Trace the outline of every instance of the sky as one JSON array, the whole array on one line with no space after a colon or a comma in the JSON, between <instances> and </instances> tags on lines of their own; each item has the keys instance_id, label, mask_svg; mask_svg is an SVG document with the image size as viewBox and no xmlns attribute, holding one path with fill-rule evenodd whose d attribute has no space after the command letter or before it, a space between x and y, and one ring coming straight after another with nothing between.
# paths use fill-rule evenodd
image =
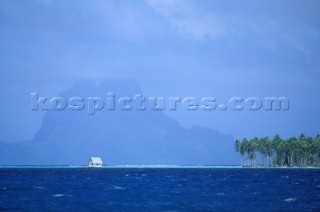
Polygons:
<instances>
[{"instance_id":1,"label":"sky","mask_svg":"<svg viewBox=\"0 0 320 212\"><path fill-rule=\"evenodd\" d=\"M231 133L235 138L259 136L272 136L277 133L285 137L296 136L302 133L313 136L320 133L318 121L320 116L319 104L320 81L320 16L318 10L320 2L295 0L272 1L210 1L166 0L126 1L119 0L107 1L72 0L68 1L38 0L1 0L0 5L0 99L0 140L13 142L33 139L42 122L45 111L32 111L30 107L30 93L37 92L43 96L54 96L69 88L77 81L88 79L98 82L105 79L133 79L139 82L144 95L149 96L192 96L198 98L209 96L226 103L230 97L288 97L291 108L287 111L218 111L191 111L181 110L164 112L186 127L197 125L211 128L223 133Z\"/></svg>"}]
</instances>

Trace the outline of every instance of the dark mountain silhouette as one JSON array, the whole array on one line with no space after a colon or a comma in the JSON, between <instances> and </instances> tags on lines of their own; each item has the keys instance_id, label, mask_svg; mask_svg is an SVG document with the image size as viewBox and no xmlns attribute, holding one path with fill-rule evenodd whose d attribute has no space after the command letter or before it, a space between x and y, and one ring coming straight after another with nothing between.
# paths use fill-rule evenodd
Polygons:
<instances>
[{"instance_id":1,"label":"dark mountain silhouette","mask_svg":"<svg viewBox=\"0 0 320 212\"><path fill-rule=\"evenodd\" d=\"M67 109L59 111L49 110L45 116L41 127L36 134L33 141L28 141L16 143L1 143L0 164L37 164L41 165L48 164L85 164L89 156L98 156L102 157L106 165L123 164L168 164L191 165L232 165L238 163L238 158L234 150L233 139L231 135L224 135L214 130L197 126L193 126L189 129L180 126L178 122L174 120L161 111L147 110L136 110L124 111L119 109L113 110L104 109L100 111L96 111L96 115L88 115L87 107L80 111L72 111ZM66 100L73 96L90 97L100 97L106 100L106 95L109 91L115 94L116 98L126 96L131 97L142 92L137 81L127 80L108 80L98 84L91 81L78 82L74 86L58 95Z\"/></svg>"}]
</instances>

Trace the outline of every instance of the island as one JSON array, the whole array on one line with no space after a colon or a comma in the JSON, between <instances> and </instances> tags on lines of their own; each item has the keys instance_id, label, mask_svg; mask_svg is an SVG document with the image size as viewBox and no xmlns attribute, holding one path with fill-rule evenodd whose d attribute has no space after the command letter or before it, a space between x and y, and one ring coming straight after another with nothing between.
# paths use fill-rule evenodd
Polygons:
<instances>
[{"instance_id":1,"label":"island","mask_svg":"<svg viewBox=\"0 0 320 212\"><path fill-rule=\"evenodd\" d=\"M291 137L286 139L282 138L278 134L271 138L267 136L261 138L255 137L251 139L243 138L242 140L238 139L235 140L235 151L241 154L241 165L244 167L255 167L259 166L278 167L320 167L320 136L319 134L314 137L310 136L306 136L302 134L298 137Z\"/></svg>"}]
</instances>

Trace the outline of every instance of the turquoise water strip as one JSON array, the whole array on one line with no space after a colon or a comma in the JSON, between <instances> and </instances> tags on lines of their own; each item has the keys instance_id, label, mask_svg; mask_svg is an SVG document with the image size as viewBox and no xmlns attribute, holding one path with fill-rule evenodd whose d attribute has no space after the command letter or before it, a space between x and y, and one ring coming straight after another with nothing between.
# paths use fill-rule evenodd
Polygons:
<instances>
[{"instance_id":1,"label":"turquoise water strip","mask_svg":"<svg viewBox=\"0 0 320 212\"><path fill-rule=\"evenodd\" d=\"M245 169L320 169L320 167L261 167L253 167L231 166L220 166L198 165L199 166L191 165L114 165L99 167L90 167L82 165L43 165L45 166L37 165L9 165L7 166L0 166L0 169L77 169L81 168L82 169L86 168L91 169L240 169L238 168Z\"/></svg>"},{"instance_id":2,"label":"turquoise water strip","mask_svg":"<svg viewBox=\"0 0 320 212\"><path fill-rule=\"evenodd\" d=\"M122 168L241 168L241 166L194 166L190 165L183 166L179 165L114 165L98 167L92 167L77 165L70 166L68 165L46 165L42 166L38 165L25 165L17 166L19 165L15 165L13 166L0 166L0 169L8 168L12 168L16 169L21 168L19 169L37 168L42 169L40 168L47 169L53 168L58 169L64 169L83 168L105 168L109 169Z\"/></svg>"}]
</instances>

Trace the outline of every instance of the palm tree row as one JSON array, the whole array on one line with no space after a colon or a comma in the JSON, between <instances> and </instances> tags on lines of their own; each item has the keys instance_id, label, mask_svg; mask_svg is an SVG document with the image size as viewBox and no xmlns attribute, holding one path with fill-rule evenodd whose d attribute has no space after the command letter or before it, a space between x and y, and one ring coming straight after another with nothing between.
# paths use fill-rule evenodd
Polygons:
<instances>
[{"instance_id":1,"label":"palm tree row","mask_svg":"<svg viewBox=\"0 0 320 212\"><path fill-rule=\"evenodd\" d=\"M273 138L265 137L259 138L255 137L252 139L243 138L242 140L235 140L235 151L240 153L242 157L241 162L242 166L320 166L320 134L314 137L306 136L302 134L298 137L293 137L286 139L281 138L279 135L275 135Z\"/></svg>"}]
</instances>

